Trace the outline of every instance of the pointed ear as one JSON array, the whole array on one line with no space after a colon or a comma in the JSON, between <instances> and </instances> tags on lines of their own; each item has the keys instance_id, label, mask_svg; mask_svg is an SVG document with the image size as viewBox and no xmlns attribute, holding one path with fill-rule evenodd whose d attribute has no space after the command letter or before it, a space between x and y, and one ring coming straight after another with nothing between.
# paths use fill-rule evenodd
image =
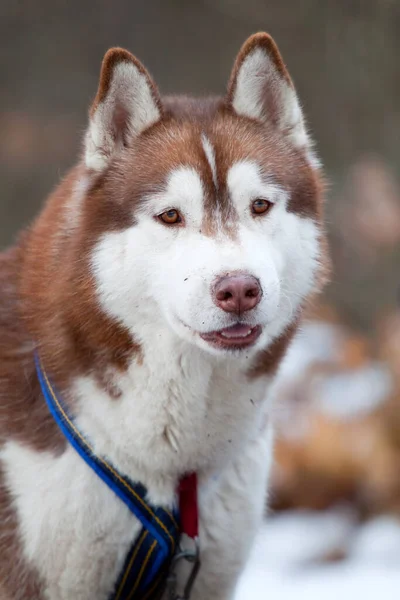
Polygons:
<instances>
[{"instance_id":1,"label":"pointed ear","mask_svg":"<svg viewBox=\"0 0 400 600\"><path fill-rule=\"evenodd\" d=\"M105 168L112 157L124 147L129 146L140 133L160 119L162 114L160 97L156 87L143 65L132 55L126 50L119 48L112 48L106 54L103 60L97 94L89 113L90 120L85 140L85 161L88 168L99 171Z\"/></svg>"},{"instance_id":2,"label":"pointed ear","mask_svg":"<svg viewBox=\"0 0 400 600\"><path fill-rule=\"evenodd\" d=\"M291 79L276 45L271 36L265 33L258 33L251 36L243 45L235 62L228 88L227 103L238 114L263 122L271 123L287 136L296 147L304 149L314 167L318 163L312 153L312 143L307 134L300 105Z\"/></svg>"}]
</instances>

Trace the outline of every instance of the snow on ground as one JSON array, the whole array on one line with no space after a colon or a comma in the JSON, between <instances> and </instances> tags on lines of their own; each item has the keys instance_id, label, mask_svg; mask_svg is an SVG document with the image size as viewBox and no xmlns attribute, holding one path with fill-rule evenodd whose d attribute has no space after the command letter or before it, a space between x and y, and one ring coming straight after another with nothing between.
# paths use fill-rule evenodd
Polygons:
<instances>
[{"instance_id":1,"label":"snow on ground","mask_svg":"<svg viewBox=\"0 0 400 600\"><path fill-rule=\"evenodd\" d=\"M247 567L239 584L235 600L358 600L400 600L400 522L390 517L377 518L359 528L349 511L338 509L323 513L301 512L283 513L267 520L260 532ZM347 559L337 562L326 562L321 558L341 550L347 550Z\"/></svg>"},{"instance_id":2,"label":"snow on ground","mask_svg":"<svg viewBox=\"0 0 400 600\"><path fill-rule=\"evenodd\" d=\"M389 371L384 364L375 361L363 367L344 373L339 373L325 379L319 386L319 401L321 409L328 415L344 419L352 416L356 418L369 413L382 404L389 396L393 388L392 378Z\"/></svg>"},{"instance_id":3,"label":"snow on ground","mask_svg":"<svg viewBox=\"0 0 400 600\"><path fill-rule=\"evenodd\" d=\"M318 408L328 415L339 418L356 417L371 412L386 400L393 390L393 381L389 370L386 365L378 361L370 361L358 368L345 370L342 365L337 373L331 373L319 378L314 386L314 396L318 398ZM300 383L308 369L316 364L339 365L344 352L344 345L349 334L336 325L317 321L306 321L295 338L281 366L279 378L276 388L277 397L293 394L293 386L299 385L304 387L304 382Z\"/></svg>"}]
</instances>

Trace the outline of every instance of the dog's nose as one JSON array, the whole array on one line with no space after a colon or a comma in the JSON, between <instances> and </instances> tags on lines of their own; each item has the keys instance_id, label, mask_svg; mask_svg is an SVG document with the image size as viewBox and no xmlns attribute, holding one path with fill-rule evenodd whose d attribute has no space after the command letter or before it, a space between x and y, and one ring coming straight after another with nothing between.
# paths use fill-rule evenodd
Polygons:
<instances>
[{"instance_id":1,"label":"dog's nose","mask_svg":"<svg viewBox=\"0 0 400 600\"><path fill-rule=\"evenodd\" d=\"M240 314L244 312L252 309L260 302L262 291L258 280L253 276L246 274L236 274L238 275L224 276L216 281L213 287L213 296L214 302L218 307L227 312Z\"/></svg>"}]
</instances>

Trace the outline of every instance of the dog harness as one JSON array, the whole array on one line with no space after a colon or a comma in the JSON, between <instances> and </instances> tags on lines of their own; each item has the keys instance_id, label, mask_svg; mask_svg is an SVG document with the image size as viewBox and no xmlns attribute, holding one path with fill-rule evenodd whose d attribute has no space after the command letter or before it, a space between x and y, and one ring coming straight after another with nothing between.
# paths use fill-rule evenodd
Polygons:
<instances>
[{"instance_id":1,"label":"dog harness","mask_svg":"<svg viewBox=\"0 0 400 600\"><path fill-rule=\"evenodd\" d=\"M178 490L179 508L171 511L161 507L155 507L146 501L147 490L141 483L133 482L127 477L123 475L106 459L96 455L90 442L79 430L57 392L36 353L35 360L37 374L42 392L53 417L65 437L87 464L120 499L141 523L142 527L127 555L121 572L109 600L154 600L162 597L171 600L187 600L200 566L198 539L197 478L195 473L187 475L181 479ZM176 571L180 562L188 563L186 583L178 591Z\"/></svg>"}]
</instances>

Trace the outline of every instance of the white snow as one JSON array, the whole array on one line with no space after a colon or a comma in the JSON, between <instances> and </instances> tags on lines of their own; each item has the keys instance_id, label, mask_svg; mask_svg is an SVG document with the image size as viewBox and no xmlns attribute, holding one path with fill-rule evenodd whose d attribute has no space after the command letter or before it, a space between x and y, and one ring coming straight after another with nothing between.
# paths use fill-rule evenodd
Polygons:
<instances>
[{"instance_id":1,"label":"white snow","mask_svg":"<svg viewBox=\"0 0 400 600\"><path fill-rule=\"evenodd\" d=\"M342 361L345 346L350 334L338 325L316 321L304 322L302 329L295 338L280 369L276 387L277 407L277 422L279 429L284 435L291 436L294 422L296 436L307 434L307 414L318 412L334 418L344 420L358 418L368 415L384 403L393 391L394 384L392 375L389 369L384 363L369 359L356 368L346 368ZM302 418L306 420L302 427Z\"/></svg>"},{"instance_id":2,"label":"white snow","mask_svg":"<svg viewBox=\"0 0 400 600\"><path fill-rule=\"evenodd\" d=\"M398 600L400 596L400 521L390 517L379 517L359 528L350 510L338 509L323 513L301 512L283 513L266 521L259 535L247 567L239 584L235 600L355 600ZM348 556L342 562L328 563L322 561L323 557L339 549L347 550Z\"/></svg>"},{"instance_id":3,"label":"white snow","mask_svg":"<svg viewBox=\"0 0 400 600\"><path fill-rule=\"evenodd\" d=\"M337 418L357 418L369 413L386 401L393 389L392 377L389 370L385 365L378 362L372 362L363 367L354 370L338 373L324 379L318 386L319 404L324 413Z\"/></svg>"},{"instance_id":4,"label":"white snow","mask_svg":"<svg viewBox=\"0 0 400 600\"><path fill-rule=\"evenodd\" d=\"M307 321L302 326L300 330L295 337L279 370L280 380L284 381L301 377L309 366L317 362L339 362L343 344L345 340L345 336L341 330L335 325L321 321Z\"/></svg>"}]
</instances>

